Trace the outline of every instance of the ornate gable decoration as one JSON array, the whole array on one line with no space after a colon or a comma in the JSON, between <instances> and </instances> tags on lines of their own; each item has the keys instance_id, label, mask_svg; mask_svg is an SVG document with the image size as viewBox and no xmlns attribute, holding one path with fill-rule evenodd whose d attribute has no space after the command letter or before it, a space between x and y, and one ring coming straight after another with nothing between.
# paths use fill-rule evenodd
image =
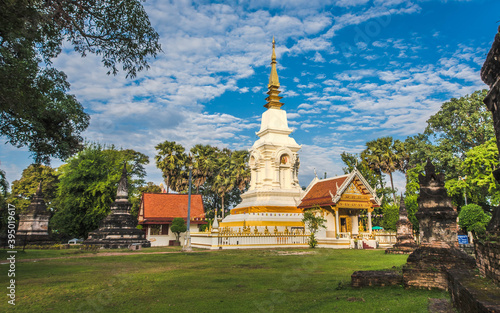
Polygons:
<instances>
[{"instance_id":1,"label":"ornate gable decoration","mask_svg":"<svg viewBox=\"0 0 500 313\"><path fill-rule=\"evenodd\" d=\"M345 191L344 194L360 195L364 195L363 194L359 188L358 188L354 182L353 180L351 183Z\"/></svg>"}]
</instances>

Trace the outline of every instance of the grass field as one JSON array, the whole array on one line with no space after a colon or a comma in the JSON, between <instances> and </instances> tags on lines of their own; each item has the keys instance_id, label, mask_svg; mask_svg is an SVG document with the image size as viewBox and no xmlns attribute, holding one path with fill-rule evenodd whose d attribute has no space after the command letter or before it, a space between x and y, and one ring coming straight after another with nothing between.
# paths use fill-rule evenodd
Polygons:
<instances>
[{"instance_id":1,"label":"grass field","mask_svg":"<svg viewBox=\"0 0 500 313\"><path fill-rule=\"evenodd\" d=\"M141 251L132 255L108 256L90 255L82 258L75 254L63 254L65 250L50 251L28 250L23 259L65 256L59 259L16 262L16 306L9 305L6 292L0 304L0 312L227 312L399 312L427 312L428 298L448 298L447 292L407 289L396 287L357 289L350 288L350 275L357 270L378 270L403 266L407 256L401 255L385 255L383 250L364 250L296 249L203 251L192 253L144 254L150 251L179 251L161 248ZM8 291L7 265L3 263L0 267L0 285L4 291ZM0 260L6 260L6 253L2 251Z\"/></svg>"}]
</instances>

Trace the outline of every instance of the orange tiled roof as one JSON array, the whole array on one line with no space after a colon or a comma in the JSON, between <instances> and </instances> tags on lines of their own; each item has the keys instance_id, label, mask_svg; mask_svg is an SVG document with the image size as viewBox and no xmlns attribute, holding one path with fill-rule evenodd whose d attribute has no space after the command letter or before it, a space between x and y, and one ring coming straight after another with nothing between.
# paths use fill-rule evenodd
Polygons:
<instances>
[{"instance_id":1,"label":"orange tiled roof","mask_svg":"<svg viewBox=\"0 0 500 313\"><path fill-rule=\"evenodd\" d=\"M337 191L337 186L340 188L348 176L341 176L341 177L319 181L315 183L303 198L299 206L298 207L302 209L310 208L316 205L322 206L325 205L334 205L331 194L336 195Z\"/></svg>"},{"instance_id":2,"label":"orange tiled roof","mask_svg":"<svg viewBox=\"0 0 500 313\"><path fill-rule=\"evenodd\" d=\"M151 221L170 221L177 217L187 219L188 195L182 194L152 193L144 193L142 197L142 201L141 205L143 209L141 216L144 220L144 222ZM191 220L196 219L200 220L205 218L203 203L201 195L191 195L191 210L190 214Z\"/></svg>"}]
</instances>

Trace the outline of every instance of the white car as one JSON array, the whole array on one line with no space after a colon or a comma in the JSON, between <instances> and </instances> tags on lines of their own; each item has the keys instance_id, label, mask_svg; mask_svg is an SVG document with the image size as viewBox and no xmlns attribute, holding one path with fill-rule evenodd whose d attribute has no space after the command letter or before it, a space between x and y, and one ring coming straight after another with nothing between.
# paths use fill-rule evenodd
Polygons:
<instances>
[{"instance_id":1,"label":"white car","mask_svg":"<svg viewBox=\"0 0 500 313\"><path fill-rule=\"evenodd\" d=\"M74 238L70 240L69 239L68 244L75 244L80 243L84 241L83 239L75 238Z\"/></svg>"}]
</instances>

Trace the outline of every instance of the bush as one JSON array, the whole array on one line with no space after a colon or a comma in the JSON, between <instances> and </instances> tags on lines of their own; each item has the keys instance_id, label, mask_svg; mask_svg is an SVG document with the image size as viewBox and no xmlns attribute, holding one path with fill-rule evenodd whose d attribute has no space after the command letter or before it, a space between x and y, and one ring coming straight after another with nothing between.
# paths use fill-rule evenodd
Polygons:
<instances>
[{"instance_id":1,"label":"bush","mask_svg":"<svg viewBox=\"0 0 500 313\"><path fill-rule=\"evenodd\" d=\"M489 222L491 218L491 216L485 213L482 208L478 205L474 204L470 204L462 207L458 217L459 219L459 225L462 229L466 231L470 231L476 234L476 235L484 233L486 226Z\"/></svg>"},{"instance_id":2,"label":"bush","mask_svg":"<svg viewBox=\"0 0 500 313\"><path fill-rule=\"evenodd\" d=\"M396 231L396 224L399 219L399 206L394 204L385 204L382 209L383 215L382 225L385 230L390 231Z\"/></svg>"}]
</instances>

